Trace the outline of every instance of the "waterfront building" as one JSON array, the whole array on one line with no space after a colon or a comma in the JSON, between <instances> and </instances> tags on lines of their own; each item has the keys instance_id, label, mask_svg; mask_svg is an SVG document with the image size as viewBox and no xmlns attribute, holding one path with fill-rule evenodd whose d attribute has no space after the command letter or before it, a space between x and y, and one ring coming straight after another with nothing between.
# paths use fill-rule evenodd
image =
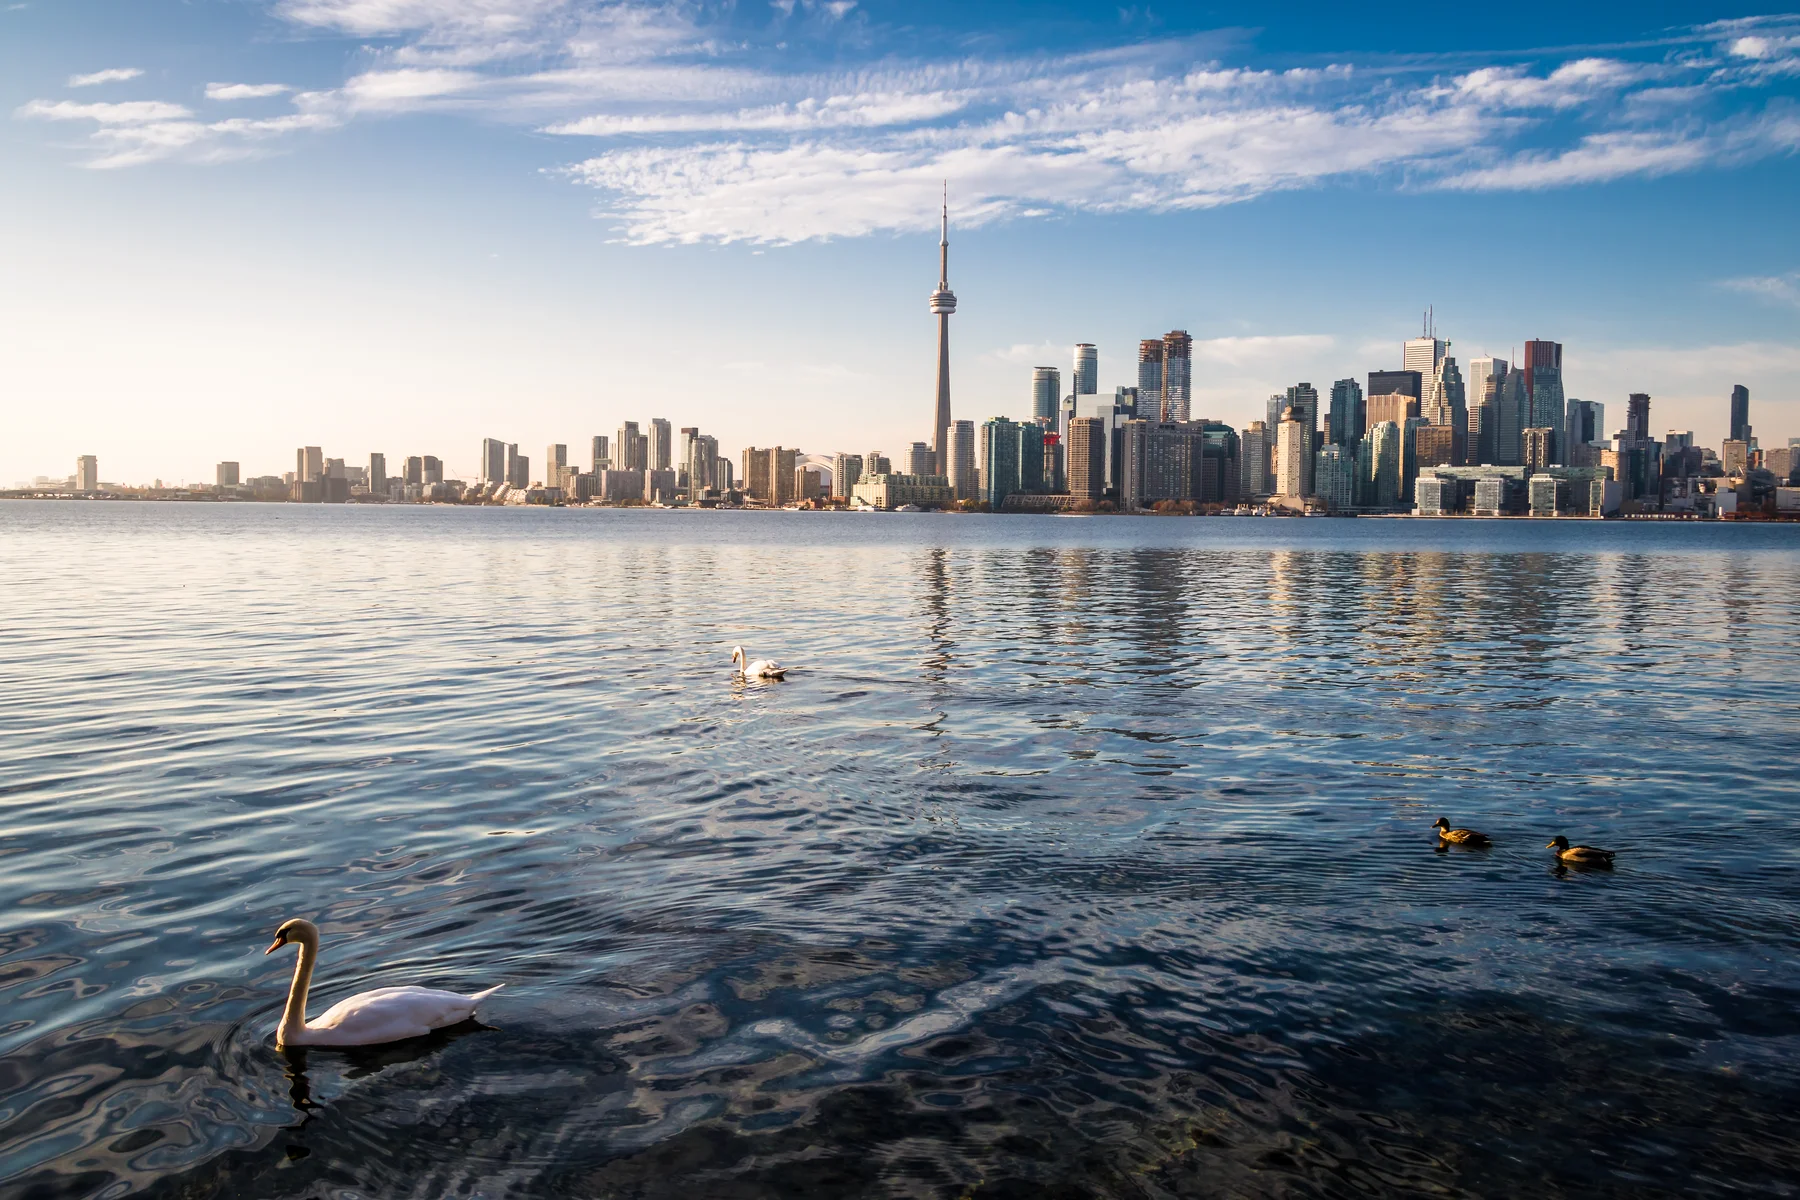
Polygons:
<instances>
[{"instance_id":1,"label":"waterfront building","mask_svg":"<svg viewBox=\"0 0 1800 1200\"><path fill-rule=\"evenodd\" d=\"M742 450L742 471L744 490L748 497L765 502L770 496L769 461L766 449L751 446Z\"/></svg>"},{"instance_id":2,"label":"waterfront building","mask_svg":"<svg viewBox=\"0 0 1800 1200\"><path fill-rule=\"evenodd\" d=\"M521 455L516 452L516 444L508 444L509 468L508 481L514 488L529 488L531 484L529 456Z\"/></svg>"},{"instance_id":3,"label":"waterfront building","mask_svg":"<svg viewBox=\"0 0 1800 1200\"><path fill-rule=\"evenodd\" d=\"M1090 500L1098 500L1104 495L1106 487L1107 431L1106 422L1097 417L1076 417L1069 422L1068 445L1068 490L1071 495Z\"/></svg>"},{"instance_id":4,"label":"waterfront building","mask_svg":"<svg viewBox=\"0 0 1800 1200\"><path fill-rule=\"evenodd\" d=\"M1162 405L1161 420L1171 422L1188 421L1192 394L1191 353L1192 339L1185 330L1172 330L1164 336L1162 368Z\"/></svg>"},{"instance_id":5,"label":"waterfront building","mask_svg":"<svg viewBox=\"0 0 1800 1200\"><path fill-rule=\"evenodd\" d=\"M1342 445L1327 443L1317 452L1314 473L1315 494L1326 503L1328 511L1343 511L1352 508L1356 503L1354 482L1355 464L1354 450Z\"/></svg>"},{"instance_id":6,"label":"waterfront building","mask_svg":"<svg viewBox=\"0 0 1800 1200\"><path fill-rule=\"evenodd\" d=\"M240 464L236 462L219 462L216 466L216 487L235 487L240 485ZM381 455L372 455L372 465L374 460L380 459Z\"/></svg>"},{"instance_id":7,"label":"waterfront building","mask_svg":"<svg viewBox=\"0 0 1800 1200\"><path fill-rule=\"evenodd\" d=\"M914 475L928 475L937 473L935 469L937 457L932 445L924 442L913 442L910 447L908 457L908 473Z\"/></svg>"},{"instance_id":8,"label":"waterfront building","mask_svg":"<svg viewBox=\"0 0 1800 1200\"><path fill-rule=\"evenodd\" d=\"M596 497L606 502L641 501L645 499L646 474L643 470L607 469L597 473L595 488Z\"/></svg>"},{"instance_id":9,"label":"waterfront building","mask_svg":"<svg viewBox=\"0 0 1800 1200\"><path fill-rule=\"evenodd\" d=\"M421 465L421 486L427 486L444 483L443 469L441 460L435 456L422 456Z\"/></svg>"},{"instance_id":10,"label":"waterfront building","mask_svg":"<svg viewBox=\"0 0 1800 1200\"><path fill-rule=\"evenodd\" d=\"M696 429L689 443L684 465L688 495L691 500L697 500L709 490L724 490L717 474L717 464L719 460L717 437L701 434Z\"/></svg>"},{"instance_id":11,"label":"waterfront building","mask_svg":"<svg viewBox=\"0 0 1800 1200\"><path fill-rule=\"evenodd\" d=\"M1749 418L1749 393L1747 387L1741 384L1733 386L1730 399L1729 422L1729 440L1748 443L1751 436L1751 426Z\"/></svg>"},{"instance_id":12,"label":"waterfront building","mask_svg":"<svg viewBox=\"0 0 1800 1200\"><path fill-rule=\"evenodd\" d=\"M325 477L324 459L321 448L316 446L310 446L297 449L296 460L296 482L304 483L317 482Z\"/></svg>"},{"instance_id":13,"label":"waterfront building","mask_svg":"<svg viewBox=\"0 0 1800 1200\"><path fill-rule=\"evenodd\" d=\"M972 500L977 497L979 488L977 467L975 426L972 420L954 420L951 432L950 448L951 468L948 480L956 501Z\"/></svg>"},{"instance_id":14,"label":"waterfront building","mask_svg":"<svg viewBox=\"0 0 1800 1200\"><path fill-rule=\"evenodd\" d=\"M1036 367L1033 372L1031 415L1034 420L1055 420L1057 413L1060 394L1060 371L1054 367Z\"/></svg>"},{"instance_id":15,"label":"waterfront building","mask_svg":"<svg viewBox=\"0 0 1800 1200\"><path fill-rule=\"evenodd\" d=\"M405 462L403 482L406 485L417 486L423 483L423 458L419 456L408 456Z\"/></svg>"},{"instance_id":16,"label":"waterfront building","mask_svg":"<svg viewBox=\"0 0 1800 1200\"><path fill-rule=\"evenodd\" d=\"M1018 458L1019 484L1017 491L1028 494L1040 494L1047 491L1045 474L1045 444L1047 432L1044 424L1035 421L1018 423Z\"/></svg>"},{"instance_id":17,"label":"waterfront building","mask_svg":"<svg viewBox=\"0 0 1800 1200\"><path fill-rule=\"evenodd\" d=\"M1072 387L1072 394L1076 396L1096 395L1098 391L1098 378L1097 347L1092 344L1083 343L1075 345L1074 352Z\"/></svg>"},{"instance_id":18,"label":"waterfront building","mask_svg":"<svg viewBox=\"0 0 1800 1200\"><path fill-rule=\"evenodd\" d=\"M543 483L546 488L561 488L572 492L572 486L565 486L562 476L568 465L567 444L548 444L546 451Z\"/></svg>"},{"instance_id":19,"label":"waterfront building","mask_svg":"<svg viewBox=\"0 0 1800 1200\"><path fill-rule=\"evenodd\" d=\"M852 494L852 490L862 475L863 460L861 455L839 453L834 456L832 477L833 481L832 495L835 499L848 500Z\"/></svg>"},{"instance_id":20,"label":"waterfront building","mask_svg":"<svg viewBox=\"0 0 1800 1200\"><path fill-rule=\"evenodd\" d=\"M1135 418L1160 421L1162 412L1164 372L1164 343L1162 339L1145 339L1140 341L1136 395Z\"/></svg>"},{"instance_id":21,"label":"waterfront building","mask_svg":"<svg viewBox=\"0 0 1800 1200\"><path fill-rule=\"evenodd\" d=\"M1418 427L1414 432L1416 463L1420 469L1438 466L1458 466L1455 450L1455 432L1452 426L1427 423Z\"/></svg>"},{"instance_id":22,"label":"waterfront building","mask_svg":"<svg viewBox=\"0 0 1800 1200\"><path fill-rule=\"evenodd\" d=\"M1039 429L1034 423L1024 427L1004 417L997 417L983 423L983 459L980 483L981 497L995 512L1000 509L1006 496L1022 490L1019 452L1022 428Z\"/></svg>"},{"instance_id":23,"label":"waterfront building","mask_svg":"<svg viewBox=\"0 0 1800 1200\"><path fill-rule=\"evenodd\" d=\"M1271 461L1268 434L1269 427L1264 421L1254 421L1243 433L1241 443L1243 478L1243 494L1247 497L1260 497L1271 493Z\"/></svg>"},{"instance_id":24,"label":"waterfront building","mask_svg":"<svg viewBox=\"0 0 1800 1200\"><path fill-rule=\"evenodd\" d=\"M776 446L766 451L769 494L766 498L771 505L784 506L794 501L793 487L798 455L797 449Z\"/></svg>"},{"instance_id":25,"label":"waterfront building","mask_svg":"<svg viewBox=\"0 0 1800 1200\"><path fill-rule=\"evenodd\" d=\"M1567 412L1561 372L1563 348L1561 344L1545 340L1532 340L1525 343L1523 365L1524 387L1530 406L1527 423L1529 427L1548 428L1551 432L1551 462L1560 463L1565 436L1562 427Z\"/></svg>"},{"instance_id":26,"label":"waterfront building","mask_svg":"<svg viewBox=\"0 0 1800 1200\"><path fill-rule=\"evenodd\" d=\"M1135 387L1120 385L1115 388L1113 405L1123 410L1125 418L1129 419L1138 415L1139 389Z\"/></svg>"},{"instance_id":27,"label":"waterfront building","mask_svg":"<svg viewBox=\"0 0 1800 1200\"><path fill-rule=\"evenodd\" d=\"M388 489L387 473L384 453L372 452L369 458L366 484L370 493L378 495L386 493ZM233 484L235 484L237 475L236 464L221 464L222 467L228 465L232 468Z\"/></svg>"},{"instance_id":28,"label":"waterfront building","mask_svg":"<svg viewBox=\"0 0 1800 1200\"><path fill-rule=\"evenodd\" d=\"M1497 463L1497 441L1501 390L1509 368L1506 360L1483 354L1470 361L1466 390L1468 421L1465 462L1488 464Z\"/></svg>"},{"instance_id":29,"label":"waterfront building","mask_svg":"<svg viewBox=\"0 0 1800 1200\"><path fill-rule=\"evenodd\" d=\"M610 448L610 439L605 435L594 435L591 440L590 471L596 474L612 467Z\"/></svg>"},{"instance_id":30,"label":"waterfront building","mask_svg":"<svg viewBox=\"0 0 1800 1200\"><path fill-rule=\"evenodd\" d=\"M99 487L96 455L82 455L77 458L76 471L74 477L76 492L91 493L98 491Z\"/></svg>"},{"instance_id":31,"label":"waterfront building","mask_svg":"<svg viewBox=\"0 0 1800 1200\"><path fill-rule=\"evenodd\" d=\"M943 508L953 503L954 498L950 487L944 476L882 473L865 477L854 486L852 499L855 503L883 510L895 509L909 504L925 508Z\"/></svg>"},{"instance_id":32,"label":"waterfront building","mask_svg":"<svg viewBox=\"0 0 1800 1200\"><path fill-rule=\"evenodd\" d=\"M935 463L934 474L948 475L949 467L949 429L952 420L948 339L949 318L956 311L957 301L947 282L947 183L941 217L940 256L940 277L937 288L930 297L929 309L938 319L937 380L935 406L931 440Z\"/></svg>"},{"instance_id":33,"label":"waterfront building","mask_svg":"<svg viewBox=\"0 0 1800 1200\"><path fill-rule=\"evenodd\" d=\"M1289 407L1285 412L1278 427L1275 480L1275 494L1288 499L1301 499L1307 494L1305 487L1307 471L1303 469L1303 459L1312 456L1311 435L1295 408Z\"/></svg>"},{"instance_id":34,"label":"waterfront building","mask_svg":"<svg viewBox=\"0 0 1800 1200\"><path fill-rule=\"evenodd\" d=\"M1331 388L1325 440L1329 444L1352 448L1362 438L1366 423L1366 410L1364 394L1361 384L1355 378L1345 378L1333 382Z\"/></svg>"},{"instance_id":35,"label":"waterfront building","mask_svg":"<svg viewBox=\"0 0 1800 1200\"><path fill-rule=\"evenodd\" d=\"M1455 481L1427 472L1419 476L1415 483L1414 511L1421 516L1440 516L1455 512L1458 488Z\"/></svg>"},{"instance_id":36,"label":"waterfront building","mask_svg":"<svg viewBox=\"0 0 1800 1200\"><path fill-rule=\"evenodd\" d=\"M1720 457L1723 473L1728 478L1742 478L1748 473L1748 442L1736 439L1728 439L1722 444Z\"/></svg>"},{"instance_id":37,"label":"waterfront building","mask_svg":"<svg viewBox=\"0 0 1800 1200\"><path fill-rule=\"evenodd\" d=\"M486 485L492 485L506 482L508 478L506 447L502 440L485 437L482 441L480 464L480 482Z\"/></svg>"},{"instance_id":38,"label":"waterfront building","mask_svg":"<svg viewBox=\"0 0 1800 1200\"><path fill-rule=\"evenodd\" d=\"M1483 475L1475 481L1472 509L1476 516L1499 516L1512 515L1519 510L1519 497L1522 493L1524 476L1522 468L1517 468L1517 475L1497 474Z\"/></svg>"},{"instance_id":39,"label":"waterfront building","mask_svg":"<svg viewBox=\"0 0 1800 1200\"><path fill-rule=\"evenodd\" d=\"M889 458L878 451L870 451L863 459L863 475L867 475L892 473Z\"/></svg>"},{"instance_id":40,"label":"waterfront building","mask_svg":"<svg viewBox=\"0 0 1800 1200\"><path fill-rule=\"evenodd\" d=\"M1400 501L1400 486L1402 463L1402 427L1393 421L1382 421L1371 428L1367 440L1370 450L1367 466L1367 502L1376 508L1389 509L1397 507Z\"/></svg>"},{"instance_id":41,"label":"waterfront building","mask_svg":"<svg viewBox=\"0 0 1800 1200\"><path fill-rule=\"evenodd\" d=\"M818 499L825 495L826 491L823 486L821 472L815 469L802 466L795 469L793 481L793 495L795 500L803 503Z\"/></svg>"}]
</instances>

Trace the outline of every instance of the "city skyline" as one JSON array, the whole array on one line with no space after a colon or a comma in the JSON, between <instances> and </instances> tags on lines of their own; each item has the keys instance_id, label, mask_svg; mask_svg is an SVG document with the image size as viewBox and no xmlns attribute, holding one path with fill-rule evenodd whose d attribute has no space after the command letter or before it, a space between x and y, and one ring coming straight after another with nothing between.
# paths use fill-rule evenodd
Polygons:
<instances>
[{"instance_id":1,"label":"city skyline","mask_svg":"<svg viewBox=\"0 0 1800 1200\"><path fill-rule=\"evenodd\" d=\"M502 422L521 446L574 440L621 417L677 413L730 445L793 442L821 452L930 440L932 320L918 310L932 217L948 177L960 228L952 419L1029 418L1031 369L1096 345L1099 391L1136 383L1138 341L1163 329L1192 337L1190 413L1246 427L1271 393L1397 366L1391 343L1429 304L1465 366L1485 355L1517 363L1532 338L1564 344L1567 394L1619 408L1632 391L1655 395L1659 422L1715 443L1719 391L1747 384L1770 433L1800 428L1800 235L1785 216L1797 174L1791 113L1800 22L1717 12L1594 10L1553 23L1563 36L1500 47L1474 17L1444 17L1425 28L1379 13L1363 29L1321 12L1260 28L1248 10L1149 26L1086 8L998 36L981 15L927 8L909 25L882 5L772 10L768 27L651 7L617 61L575 63L575 34L613 7L494 0L519 45L499 50L431 4L307 3L142 7L140 18L97 22L94 2L0 12L8 187L0 240L18 285L0 303L0 388L19 413L0 455L0 481L32 477L94 452L120 478L208 481L219 458L273 466L306 443L434 450L471 478L470 448ZM994 174L1008 153L1059 179L1041 136L981 115L1037 111L1058 63L1075 98L1110 114L1105 129L1071 128L1072 145L1103 145L1166 130L1187 184L1094 149L1059 194ZM991 142L892 170L879 193L800 154L891 153L857 140L980 129ZM498 110L493 63L535 67L532 98ZM691 84L688 108L604 88L630 77ZM1368 161L1302 167L1320 148L1311 127L1355 140ZM659 193L678 154L705 164L706 194ZM1381 113L1416 116L1431 148L1386 131ZM708 149L723 135L747 146L742 173ZM776 160L796 163L793 179L755 174ZM700 53L728 25L738 49Z\"/></svg>"}]
</instances>

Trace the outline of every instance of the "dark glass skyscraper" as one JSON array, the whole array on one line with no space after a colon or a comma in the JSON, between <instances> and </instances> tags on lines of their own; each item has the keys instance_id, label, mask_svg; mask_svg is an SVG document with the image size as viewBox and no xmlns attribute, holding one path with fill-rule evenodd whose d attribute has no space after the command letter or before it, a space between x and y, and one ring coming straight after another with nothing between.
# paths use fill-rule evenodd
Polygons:
<instances>
[{"instance_id":1,"label":"dark glass skyscraper","mask_svg":"<svg viewBox=\"0 0 1800 1200\"><path fill-rule=\"evenodd\" d=\"M1335 381L1331 386L1326 441L1330 444L1348 447L1353 455L1356 443L1360 440L1365 422L1365 402L1362 387L1353 377Z\"/></svg>"},{"instance_id":2,"label":"dark glass skyscraper","mask_svg":"<svg viewBox=\"0 0 1800 1200\"><path fill-rule=\"evenodd\" d=\"M1747 441L1750 433L1749 408L1749 391L1744 385L1733 385L1730 402L1730 429L1729 440L1738 441Z\"/></svg>"}]
</instances>

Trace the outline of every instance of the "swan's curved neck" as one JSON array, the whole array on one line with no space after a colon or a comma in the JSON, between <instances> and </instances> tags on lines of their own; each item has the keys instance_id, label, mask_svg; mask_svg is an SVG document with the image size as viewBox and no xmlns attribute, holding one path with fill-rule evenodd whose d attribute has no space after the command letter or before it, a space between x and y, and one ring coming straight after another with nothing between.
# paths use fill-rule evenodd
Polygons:
<instances>
[{"instance_id":1,"label":"swan's curved neck","mask_svg":"<svg viewBox=\"0 0 1800 1200\"><path fill-rule=\"evenodd\" d=\"M279 1029L278 1041L285 1042L293 1040L296 1034L305 1028L307 999L318 952L318 943L313 938L297 939L299 952L288 998Z\"/></svg>"}]
</instances>

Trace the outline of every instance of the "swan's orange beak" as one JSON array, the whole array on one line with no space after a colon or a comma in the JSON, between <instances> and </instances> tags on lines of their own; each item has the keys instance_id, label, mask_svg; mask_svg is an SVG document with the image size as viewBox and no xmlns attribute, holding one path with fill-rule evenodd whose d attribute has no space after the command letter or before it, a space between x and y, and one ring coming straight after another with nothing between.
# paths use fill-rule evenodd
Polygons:
<instances>
[{"instance_id":1,"label":"swan's orange beak","mask_svg":"<svg viewBox=\"0 0 1800 1200\"><path fill-rule=\"evenodd\" d=\"M286 944L285 938L277 937L265 951L265 956L272 953Z\"/></svg>"}]
</instances>

